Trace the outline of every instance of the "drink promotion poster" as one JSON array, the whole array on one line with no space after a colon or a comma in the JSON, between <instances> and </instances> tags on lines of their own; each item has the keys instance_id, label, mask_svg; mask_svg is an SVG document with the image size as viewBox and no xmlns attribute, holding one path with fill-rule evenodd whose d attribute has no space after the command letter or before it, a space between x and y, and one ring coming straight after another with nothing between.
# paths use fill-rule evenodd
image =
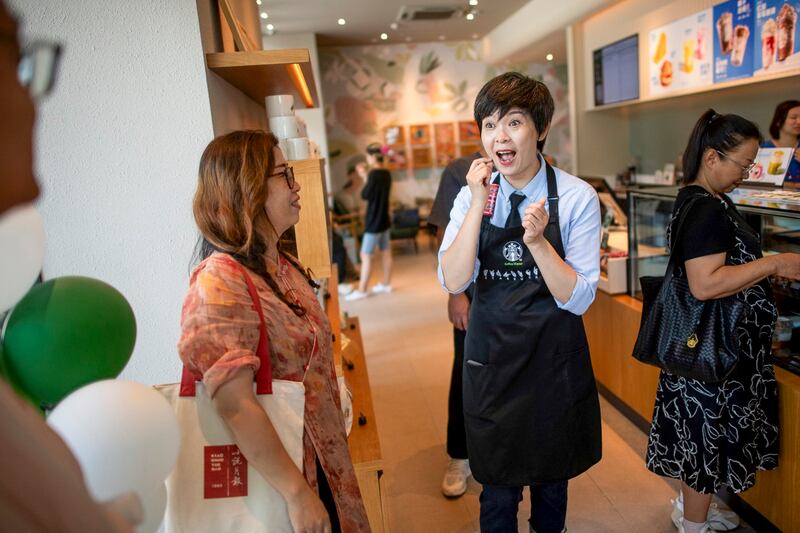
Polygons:
<instances>
[{"instance_id":1,"label":"drink promotion poster","mask_svg":"<svg viewBox=\"0 0 800 533\"><path fill-rule=\"evenodd\" d=\"M800 51L798 47L800 36L797 26L798 11L800 11L800 0L755 0L755 44L761 49L754 55L754 76L764 75L795 67L800 67Z\"/></svg>"},{"instance_id":2,"label":"drink promotion poster","mask_svg":"<svg viewBox=\"0 0 800 533\"><path fill-rule=\"evenodd\" d=\"M714 83L737 79L751 76L753 72L754 42L754 0L730 0L713 7L714 30L713 34L714 52Z\"/></svg>"},{"instance_id":3,"label":"drink promotion poster","mask_svg":"<svg viewBox=\"0 0 800 533\"><path fill-rule=\"evenodd\" d=\"M712 21L712 8L697 13L651 31L649 35L649 95L654 96L671 93L678 90L709 85L713 82L712 70L713 50Z\"/></svg>"},{"instance_id":4,"label":"drink promotion poster","mask_svg":"<svg viewBox=\"0 0 800 533\"><path fill-rule=\"evenodd\" d=\"M755 166L750 172L749 176L745 183L765 183L778 186L782 186L794 153L794 150L790 148L771 148L761 147L758 152L755 161Z\"/></svg>"}]
</instances>

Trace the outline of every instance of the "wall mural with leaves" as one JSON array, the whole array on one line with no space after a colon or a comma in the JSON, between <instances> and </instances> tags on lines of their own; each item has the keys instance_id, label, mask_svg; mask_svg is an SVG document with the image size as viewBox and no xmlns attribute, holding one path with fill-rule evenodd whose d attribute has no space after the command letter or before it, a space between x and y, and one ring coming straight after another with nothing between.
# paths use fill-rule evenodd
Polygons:
<instances>
[{"instance_id":1,"label":"wall mural with leaves","mask_svg":"<svg viewBox=\"0 0 800 533\"><path fill-rule=\"evenodd\" d=\"M392 166L394 182L393 199L412 206L415 198L432 198L435 194L443 167L450 158L475 147L475 142L458 135L466 129L459 124L471 120L475 96L484 83L500 73L511 70L521 72L547 83L555 101L556 111L544 151L556 157L559 167L570 170L572 147L570 135L566 70L565 65L519 64L492 66L482 61L479 41L326 48L319 49L322 84L326 102L325 117L334 189L344 183L347 168L363 158L363 150L371 142L385 142L385 132L393 126L404 127L407 151L395 144L398 157ZM432 134L429 148L410 143L410 128L428 125ZM443 141L441 136L454 135L451 143Z\"/></svg>"}]
</instances>

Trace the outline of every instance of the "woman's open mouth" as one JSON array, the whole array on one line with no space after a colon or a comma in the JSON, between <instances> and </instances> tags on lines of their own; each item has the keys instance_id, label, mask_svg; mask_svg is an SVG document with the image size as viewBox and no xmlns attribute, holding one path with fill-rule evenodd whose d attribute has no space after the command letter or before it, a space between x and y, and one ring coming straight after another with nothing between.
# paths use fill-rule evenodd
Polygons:
<instances>
[{"instance_id":1,"label":"woman's open mouth","mask_svg":"<svg viewBox=\"0 0 800 533\"><path fill-rule=\"evenodd\" d=\"M510 150L499 150L495 152L495 153L498 164L505 167L509 166L515 161L516 151Z\"/></svg>"}]
</instances>

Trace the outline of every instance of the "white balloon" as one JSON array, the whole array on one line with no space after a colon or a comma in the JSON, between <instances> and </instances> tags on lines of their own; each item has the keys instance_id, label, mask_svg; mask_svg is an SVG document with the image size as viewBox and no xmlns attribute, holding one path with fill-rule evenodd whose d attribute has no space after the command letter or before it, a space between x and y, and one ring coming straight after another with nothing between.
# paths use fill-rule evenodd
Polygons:
<instances>
[{"instance_id":1,"label":"white balloon","mask_svg":"<svg viewBox=\"0 0 800 533\"><path fill-rule=\"evenodd\" d=\"M138 492L144 511L144 518L143 523L136 527L137 533L155 533L159 528L163 521L166 510L167 502L167 489L163 482L147 490Z\"/></svg>"},{"instance_id":2,"label":"white balloon","mask_svg":"<svg viewBox=\"0 0 800 533\"><path fill-rule=\"evenodd\" d=\"M119 380L103 380L80 388L62 400L48 417L48 423L64 440L78 460L91 493L97 501L106 501L131 490L142 493L163 482L173 468L177 458L180 440L179 425L171 407L164 397L151 387L138 383Z\"/></svg>"},{"instance_id":3,"label":"white balloon","mask_svg":"<svg viewBox=\"0 0 800 533\"><path fill-rule=\"evenodd\" d=\"M41 216L33 205L29 204L13 208L0 216L0 286L0 312L9 309L25 295L34 283L42 268L45 249L45 231Z\"/></svg>"}]
</instances>

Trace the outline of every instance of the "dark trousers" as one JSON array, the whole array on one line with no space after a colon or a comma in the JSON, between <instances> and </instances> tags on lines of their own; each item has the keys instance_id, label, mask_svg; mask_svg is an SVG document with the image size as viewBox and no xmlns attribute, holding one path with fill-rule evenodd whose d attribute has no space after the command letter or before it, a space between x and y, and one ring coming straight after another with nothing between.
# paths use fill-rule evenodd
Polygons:
<instances>
[{"instance_id":1,"label":"dark trousers","mask_svg":"<svg viewBox=\"0 0 800 533\"><path fill-rule=\"evenodd\" d=\"M329 484L319 461L317 459L317 476L319 491L319 497L329 515L329 519L331 524L331 529L332 533L341 533L341 528L337 510L335 504L334 498Z\"/></svg>"},{"instance_id":2,"label":"dark trousers","mask_svg":"<svg viewBox=\"0 0 800 533\"><path fill-rule=\"evenodd\" d=\"M332 234L332 262L337 265L338 279L338 283L344 283L347 270L347 253L345 248L343 239L337 232L333 231Z\"/></svg>"},{"instance_id":3,"label":"dark trousers","mask_svg":"<svg viewBox=\"0 0 800 533\"><path fill-rule=\"evenodd\" d=\"M448 407L447 442L446 446L448 455L454 459L467 459L467 449L464 422L462 392L462 375L466 332L453 327L454 351L454 358L449 392Z\"/></svg>"},{"instance_id":4,"label":"dark trousers","mask_svg":"<svg viewBox=\"0 0 800 533\"><path fill-rule=\"evenodd\" d=\"M517 516L519 503L522 499L522 493L523 487L515 487L484 485L480 497L480 529L482 533L517 533ZM552 483L541 483L530 486L531 500L531 515L529 521L531 529L537 533L559 533L564 529L567 507L567 481Z\"/></svg>"}]
</instances>

